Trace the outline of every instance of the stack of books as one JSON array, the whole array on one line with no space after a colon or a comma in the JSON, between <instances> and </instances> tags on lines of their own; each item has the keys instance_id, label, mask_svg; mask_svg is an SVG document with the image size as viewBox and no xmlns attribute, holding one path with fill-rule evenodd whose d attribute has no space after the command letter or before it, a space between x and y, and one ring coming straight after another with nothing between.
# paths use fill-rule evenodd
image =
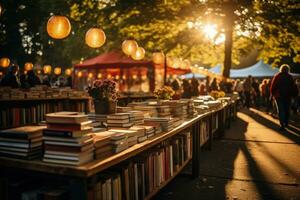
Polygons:
<instances>
[{"instance_id":1,"label":"stack of books","mask_svg":"<svg viewBox=\"0 0 300 200\"><path fill-rule=\"evenodd\" d=\"M25 92L22 91L18 89L11 89L11 91L10 95L11 99L24 99L25 97Z\"/></svg>"},{"instance_id":2,"label":"stack of books","mask_svg":"<svg viewBox=\"0 0 300 200\"><path fill-rule=\"evenodd\" d=\"M133 109L130 107L125 107L117 106L117 113L120 113L129 112Z\"/></svg>"},{"instance_id":3,"label":"stack of books","mask_svg":"<svg viewBox=\"0 0 300 200\"><path fill-rule=\"evenodd\" d=\"M78 165L82 164L92 161L94 156L93 139L90 133L92 129L90 125L91 123L88 119L87 115L82 114L75 112L60 112L56 113L52 113L46 115L47 128L43 130L44 139L45 147L45 151L43 161L48 162L63 164Z\"/></svg>"},{"instance_id":4,"label":"stack of books","mask_svg":"<svg viewBox=\"0 0 300 200\"><path fill-rule=\"evenodd\" d=\"M132 106L132 110L136 110L141 111L144 113L144 117L156 117L158 116L158 112L155 106L149 106L147 102L142 102L136 103L137 102L128 104L131 108Z\"/></svg>"},{"instance_id":5,"label":"stack of books","mask_svg":"<svg viewBox=\"0 0 300 200\"><path fill-rule=\"evenodd\" d=\"M132 130L136 131L137 141L139 143L143 142L143 141L147 140L146 129L144 126L133 126L128 130Z\"/></svg>"},{"instance_id":6,"label":"stack of books","mask_svg":"<svg viewBox=\"0 0 300 200\"><path fill-rule=\"evenodd\" d=\"M193 100L189 100L191 99L185 101L187 101L187 106L188 118L191 118L196 116L196 114L197 114L195 109Z\"/></svg>"},{"instance_id":7,"label":"stack of books","mask_svg":"<svg viewBox=\"0 0 300 200\"><path fill-rule=\"evenodd\" d=\"M155 106L157 110L158 114L158 117L167 117L165 118L169 117L172 117L171 113L171 109L169 105L159 105Z\"/></svg>"},{"instance_id":8,"label":"stack of books","mask_svg":"<svg viewBox=\"0 0 300 200\"><path fill-rule=\"evenodd\" d=\"M148 138L149 138L155 135L155 128L154 126L146 125L140 125L135 127L143 128L145 130L145 134L146 138L145 140L142 140L145 138L141 138L139 142L142 142L146 140Z\"/></svg>"},{"instance_id":9,"label":"stack of books","mask_svg":"<svg viewBox=\"0 0 300 200\"><path fill-rule=\"evenodd\" d=\"M130 128L133 124L130 119L130 113L117 113L113 114L107 115L107 124L108 128L117 128L115 127L121 128Z\"/></svg>"},{"instance_id":10,"label":"stack of books","mask_svg":"<svg viewBox=\"0 0 300 200\"><path fill-rule=\"evenodd\" d=\"M89 113L88 115L88 119L92 121L91 125L93 128L93 132L96 132L103 131L103 128L107 126L107 122L106 124L107 119L107 115L102 115L93 113Z\"/></svg>"},{"instance_id":11,"label":"stack of books","mask_svg":"<svg viewBox=\"0 0 300 200\"><path fill-rule=\"evenodd\" d=\"M111 142L113 146L113 151L114 153L118 153L128 148L128 142L126 133L122 132L113 132L115 133L111 135Z\"/></svg>"},{"instance_id":12,"label":"stack of books","mask_svg":"<svg viewBox=\"0 0 300 200\"><path fill-rule=\"evenodd\" d=\"M150 124L159 123L161 125L162 131L169 131L176 127L174 123L176 118L177 119L179 118L165 117L153 117L151 118L146 118L145 121L146 124Z\"/></svg>"},{"instance_id":13,"label":"stack of books","mask_svg":"<svg viewBox=\"0 0 300 200\"><path fill-rule=\"evenodd\" d=\"M42 130L46 127L44 126L24 126L22 127L14 128L1 131L0 132L0 155L4 156L20 158L27 159L33 159L42 156L42 142L43 144Z\"/></svg>"},{"instance_id":14,"label":"stack of books","mask_svg":"<svg viewBox=\"0 0 300 200\"><path fill-rule=\"evenodd\" d=\"M139 125L144 123L144 115L142 111L130 111L127 113L130 113L130 120L133 124L134 125Z\"/></svg>"},{"instance_id":15,"label":"stack of books","mask_svg":"<svg viewBox=\"0 0 300 200\"><path fill-rule=\"evenodd\" d=\"M95 150L95 155L96 159L101 159L101 160L106 158L109 157L114 154L113 147L113 145L111 141L111 136L116 133L115 132L109 131L103 131L101 132L93 133L94 146Z\"/></svg>"},{"instance_id":16,"label":"stack of books","mask_svg":"<svg viewBox=\"0 0 300 200\"><path fill-rule=\"evenodd\" d=\"M137 139L138 135L137 137L138 132L136 130L130 129L132 130L116 129L112 129L108 130L116 133L121 133L122 135L122 133L126 134L127 138L128 147L130 147L136 144L137 144Z\"/></svg>"},{"instance_id":17,"label":"stack of books","mask_svg":"<svg viewBox=\"0 0 300 200\"><path fill-rule=\"evenodd\" d=\"M0 99L7 100L5 99L10 99L10 94L11 88L9 87L0 87Z\"/></svg>"}]
</instances>

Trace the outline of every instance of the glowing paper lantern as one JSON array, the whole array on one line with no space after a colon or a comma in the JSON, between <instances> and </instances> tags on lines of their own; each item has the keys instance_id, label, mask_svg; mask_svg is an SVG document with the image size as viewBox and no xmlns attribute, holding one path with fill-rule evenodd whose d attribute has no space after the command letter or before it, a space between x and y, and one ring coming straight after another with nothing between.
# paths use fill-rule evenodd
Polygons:
<instances>
[{"instance_id":1,"label":"glowing paper lantern","mask_svg":"<svg viewBox=\"0 0 300 200\"><path fill-rule=\"evenodd\" d=\"M80 70L77 74L77 75L79 78L83 76L81 75L83 75L81 71Z\"/></svg>"},{"instance_id":2,"label":"glowing paper lantern","mask_svg":"<svg viewBox=\"0 0 300 200\"><path fill-rule=\"evenodd\" d=\"M44 74L50 74L52 70L52 67L49 65L45 65L43 68Z\"/></svg>"},{"instance_id":3,"label":"glowing paper lantern","mask_svg":"<svg viewBox=\"0 0 300 200\"><path fill-rule=\"evenodd\" d=\"M61 68L60 67L56 67L55 69L54 67L54 74L56 75L60 75L61 73Z\"/></svg>"},{"instance_id":4,"label":"glowing paper lantern","mask_svg":"<svg viewBox=\"0 0 300 200\"><path fill-rule=\"evenodd\" d=\"M93 78L93 73L90 72L88 75L89 80L90 79Z\"/></svg>"},{"instance_id":5,"label":"glowing paper lantern","mask_svg":"<svg viewBox=\"0 0 300 200\"><path fill-rule=\"evenodd\" d=\"M67 17L63 16L57 16L59 15L55 16L50 17L50 18L47 23L47 31L50 37L51 37L55 39L61 39L65 38L70 34L71 30L71 25Z\"/></svg>"},{"instance_id":6,"label":"glowing paper lantern","mask_svg":"<svg viewBox=\"0 0 300 200\"><path fill-rule=\"evenodd\" d=\"M134 74L132 77L133 80L136 80L137 79L137 75Z\"/></svg>"},{"instance_id":7,"label":"glowing paper lantern","mask_svg":"<svg viewBox=\"0 0 300 200\"><path fill-rule=\"evenodd\" d=\"M122 49L125 54L129 56L136 52L136 51L138 47L138 45L136 41L134 40L125 40L122 44Z\"/></svg>"},{"instance_id":8,"label":"glowing paper lantern","mask_svg":"<svg viewBox=\"0 0 300 200\"><path fill-rule=\"evenodd\" d=\"M29 71L33 69L33 64L31 62L27 62L26 64L25 62L24 69L27 71Z\"/></svg>"},{"instance_id":9,"label":"glowing paper lantern","mask_svg":"<svg viewBox=\"0 0 300 200\"><path fill-rule=\"evenodd\" d=\"M66 75L69 76L72 74L72 70L70 69L66 69L65 72Z\"/></svg>"},{"instance_id":10,"label":"glowing paper lantern","mask_svg":"<svg viewBox=\"0 0 300 200\"><path fill-rule=\"evenodd\" d=\"M104 31L102 29L96 28L90 28L86 33L85 37L85 41L87 45L93 48L98 48L102 46L105 42L106 41L106 37Z\"/></svg>"},{"instance_id":11,"label":"glowing paper lantern","mask_svg":"<svg viewBox=\"0 0 300 200\"><path fill-rule=\"evenodd\" d=\"M128 79L127 78L126 75L123 75L122 78L124 80Z\"/></svg>"},{"instance_id":12,"label":"glowing paper lantern","mask_svg":"<svg viewBox=\"0 0 300 200\"><path fill-rule=\"evenodd\" d=\"M111 73L110 75L109 73L107 76L108 79L111 79L112 77Z\"/></svg>"},{"instance_id":13,"label":"glowing paper lantern","mask_svg":"<svg viewBox=\"0 0 300 200\"><path fill-rule=\"evenodd\" d=\"M132 58L135 60L142 60L143 59L145 55L145 51L142 47L138 47L135 52L136 53L132 54Z\"/></svg>"},{"instance_id":14,"label":"glowing paper lantern","mask_svg":"<svg viewBox=\"0 0 300 200\"><path fill-rule=\"evenodd\" d=\"M97 76L99 80L100 79L102 78L102 74L100 73L99 72Z\"/></svg>"},{"instance_id":15,"label":"glowing paper lantern","mask_svg":"<svg viewBox=\"0 0 300 200\"><path fill-rule=\"evenodd\" d=\"M154 52L152 56L152 59L153 63L158 64L163 64L165 61L165 56L163 52Z\"/></svg>"},{"instance_id":16,"label":"glowing paper lantern","mask_svg":"<svg viewBox=\"0 0 300 200\"><path fill-rule=\"evenodd\" d=\"M0 66L4 68L8 67L10 63L10 60L7 58L1 58L0 61Z\"/></svg>"},{"instance_id":17,"label":"glowing paper lantern","mask_svg":"<svg viewBox=\"0 0 300 200\"><path fill-rule=\"evenodd\" d=\"M118 76L117 74L115 77L116 80L119 80L120 78L119 74Z\"/></svg>"}]
</instances>

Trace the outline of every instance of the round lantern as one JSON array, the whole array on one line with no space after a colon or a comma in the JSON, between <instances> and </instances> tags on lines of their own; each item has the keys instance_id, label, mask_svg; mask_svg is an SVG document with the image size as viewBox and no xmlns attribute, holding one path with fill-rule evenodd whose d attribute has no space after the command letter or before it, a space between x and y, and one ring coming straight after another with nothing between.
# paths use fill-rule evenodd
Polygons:
<instances>
[{"instance_id":1,"label":"round lantern","mask_svg":"<svg viewBox=\"0 0 300 200\"><path fill-rule=\"evenodd\" d=\"M143 59L145 55L145 51L142 47L138 47L135 52L136 53L132 54L132 58L135 60L142 60Z\"/></svg>"},{"instance_id":2,"label":"round lantern","mask_svg":"<svg viewBox=\"0 0 300 200\"><path fill-rule=\"evenodd\" d=\"M136 41L134 40L125 40L122 44L122 49L125 54L129 56L135 53L138 47L138 45Z\"/></svg>"},{"instance_id":3,"label":"round lantern","mask_svg":"<svg viewBox=\"0 0 300 200\"><path fill-rule=\"evenodd\" d=\"M81 75L83 75L81 71L80 70L77 74L77 75L79 78L83 76Z\"/></svg>"},{"instance_id":4,"label":"round lantern","mask_svg":"<svg viewBox=\"0 0 300 200\"><path fill-rule=\"evenodd\" d=\"M27 71L29 71L33 69L33 64L31 62L27 62L26 64L25 62L24 69Z\"/></svg>"},{"instance_id":5,"label":"round lantern","mask_svg":"<svg viewBox=\"0 0 300 200\"><path fill-rule=\"evenodd\" d=\"M119 74L118 76L117 74L115 77L116 80L119 80L120 78Z\"/></svg>"},{"instance_id":6,"label":"round lantern","mask_svg":"<svg viewBox=\"0 0 300 200\"><path fill-rule=\"evenodd\" d=\"M93 78L93 73L89 72L91 73L88 73L88 77L89 79Z\"/></svg>"},{"instance_id":7,"label":"round lantern","mask_svg":"<svg viewBox=\"0 0 300 200\"><path fill-rule=\"evenodd\" d=\"M66 75L69 76L72 74L72 70L70 69L66 69L65 72Z\"/></svg>"},{"instance_id":8,"label":"round lantern","mask_svg":"<svg viewBox=\"0 0 300 200\"><path fill-rule=\"evenodd\" d=\"M55 69L54 67L54 74L56 75L60 75L61 73L61 68L60 67L56 67Z\"/></svg>"},{"instance_id":9,"label":"round lantern","mask_svg":"<svg viewBox=\"0 0 300 200\"><path fill-rule=\"evenodd\" d=\"M128 79L127 78L126 75L123 75L122 78L124 80Z\"/></svg>"},{"instance_id":10,"label":"round lantern","mask_svg":"<svg viewBox=\"0 0 300 200\"><path fill-rule=\"evenodd\" d=\"M52 70L52 67L49 65L45 65L43 68L44 74L50 74Z\"/></svg>"},{"instance_id":11,"label":"round lantern","mask_svg":"<svg viewBox=\"0 0 300 200\"><path fill-rule=\"evenodd\" d=\"M152 59L153 63L158 64L163 64L165 61L165 56L163 52L154 52L152 56Z\"/></svg>"},{"instance_id":12,"label":"round lantern","mask_svg":"<svg viewBox=\"0 0 300 200\"><path fill-rule=\"evenodd\" d=\"M4 68L8 67L10 63L10 62L9 58L1 58L0 61L0 66Z\"/></svg>"},{"instance_id":13,"label":"round lantern","mask_svg":"<svg viewBox=\"0 0 300 200\"><path fill-rule=\"evenodd\" d=\"M100 73L98 73L97 78L100 79L102 78L102 74Z\"/></svg>"},{"instance_id":14,"label":"round lantern","mask_svg":"<svg viewBox=\"0 0 300 200\"><path fill-rule=\"evenodd\" d=\"M98 28L91 28L86 32L85 39L86 44L92 48L98 48L102 46L105 42L106 41L106 37L105 34L103 30Z\"/></svg>"},{"instance_id":15,"label":"round lantern","mask_svg":"<svg viewBox=\"0 0 300 200\"><path fill-rule=\"evenodd\" d=\"M107 76L108 79L111 79L112 77L111 73L110 75L109 73Z\"/></svg>"},{"instance_id":16,"label":"round lantern","mask_svg":"<svg viewBox=\"0 0 300 200\"><path fill-rule=\"evenodd\" d=\"M70 34L71 30L71 25L68 18L64 16L57 16L59 15L55 16L50 17L50 18L47 23L47 31L50 37L54 38L55 39L61 39L65 38Z\"/></svg>"},{"instance_id":17,"label":"round lantern","mask_svg":"<svg viewBox=\"0 0 300 200\"><path fill-rule=\"evenodd\" d=\"M133 80L136 80L137 79L137 75L135 73L132 77Z\"/></svg>"}]
</instances>

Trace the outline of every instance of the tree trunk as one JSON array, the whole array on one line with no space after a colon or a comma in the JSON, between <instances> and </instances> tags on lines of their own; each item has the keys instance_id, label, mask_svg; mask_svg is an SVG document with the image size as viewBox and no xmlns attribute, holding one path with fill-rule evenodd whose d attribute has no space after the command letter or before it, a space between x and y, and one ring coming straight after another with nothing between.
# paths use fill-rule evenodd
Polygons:
<instances>
[{"instance_id":1,"label":"tree trunk","mask_svg":"<svg viewBox=\"0 0 300 200\"><path fill-rule=\"evenodd\" d=\"M223 69L222 74L224 77L229 78L230 76L230 70L232 63L232 50L233 38L234 20L234 15L233 2L231 1L229 1L225 3L225 17L224 21L225 27L225 52L224 65Z\"/></svg>"}]
</instances>

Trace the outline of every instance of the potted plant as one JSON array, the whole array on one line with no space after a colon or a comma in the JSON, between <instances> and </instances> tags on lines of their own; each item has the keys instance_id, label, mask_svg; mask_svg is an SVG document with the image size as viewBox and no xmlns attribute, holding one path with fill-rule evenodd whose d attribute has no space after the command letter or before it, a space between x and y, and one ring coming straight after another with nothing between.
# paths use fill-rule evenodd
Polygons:
<instances>
[{"instance_id":1,"label":"potted plant","mask_svg":"<svg viewBox=\"0 0 300 200\"><path fill-rule=\"evenodd\" d=\"M154 96L159 100L168 100L172 99L172 97L175 93L173 89L171 87L167 86L163 86L162 88L158 89L157 88L154 92Z\"/></svg>"},{"instance_id":2,"label":"potted plant","mask_svg":"<svg viewBox=\"0 0 300 200\"><path fill-rule=\"evenodd\" d=\"M117 100L118 95L116 89L116 84L117 83L112 80L108 79L103 79L105 80L95 80L92 85L91 87L88 87L88 91L89 95L93 98L95 109L95 113L98 114L110 114L115 113L116 110Z\"/></svg>"}]
</instances>

